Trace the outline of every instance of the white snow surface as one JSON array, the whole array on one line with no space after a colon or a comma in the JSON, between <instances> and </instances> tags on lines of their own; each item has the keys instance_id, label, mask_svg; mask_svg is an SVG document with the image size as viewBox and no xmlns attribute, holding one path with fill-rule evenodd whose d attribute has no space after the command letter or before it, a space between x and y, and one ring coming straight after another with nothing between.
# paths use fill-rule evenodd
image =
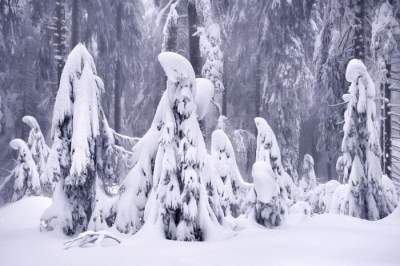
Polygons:
<instances>
[{"instance_id":1,"label":"white snow surface","mask_svg":"<svg viewBox=\"0 0 400 266\"><path fill-rule=\"evenodd\" d=\"M40 215L51 203L50 199L43 197L29 197L0 208L0 247L1 265L8 266L36 265L47 266L91 265L102 266L116 265L120 266L129 265L146 265L165 266L196 265L219 266L224 265L237 266L250 265L254 266L261 265L290 265L325 266L333 265L394 266L399 264L400 258L398 247L400 236L400 217L398 209L390 216L382 220L374 222L351 217L328 214L306 217L297 223L280 227L276 229L266 229L243 220L244 228L233 237L217 241L201 242L184 242L155 239L148 235L139 233L133 236L121 235L115 232L109 232L122 240L121 244L107 247L97 246L90 248L72 248L67 250L63 249L63 242L72 239L55 232L39 232L39 225Z\"/></svg>"}]
</instances>

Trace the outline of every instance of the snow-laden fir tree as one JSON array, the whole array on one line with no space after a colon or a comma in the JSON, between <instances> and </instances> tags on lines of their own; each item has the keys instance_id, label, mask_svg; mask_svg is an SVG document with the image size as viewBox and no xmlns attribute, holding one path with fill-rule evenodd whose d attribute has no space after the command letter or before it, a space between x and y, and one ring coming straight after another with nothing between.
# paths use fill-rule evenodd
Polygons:
<instances>
[{"instance_id":1,"label":"snow-laden fir tree","mask_svg":"<svg viewBox=\"0 0 400 266\"><path fill-rule=\"evenodd\" d=\"M303 160L302 169L302 173L301 178L298 185L299 185L302 194L304 194L308 192L317 186L317 182L316 175L314 169L314 160L312 156L308 154L305 154Z\"/></svg>"},{"instance_id":2,"label":"snow-laden fir tree","mask_svg":"<svg viewBox=\"0 0 400 266\"><path fill-rule=\"evenodd\" d=\"M287 210L286 202L281 197L280 187L277 180L274 172L269 161L257 161L253 164L252 173L254 181L254 187L250 194L250 218L254 218L257 223L267 227L273 227L281 225L284 221Z\"/></svg>"},{"instance_id":3,"label":"snow-laden fir tree","mask_svg":"<svg viewBox=\"0 0 400 266\"><path fill-rule=\"evenodd\" d=\"M233 147L228 137L223 130L218 129L212 133L211 150L213 160L218 178L220 178L223 184L223 188L221 192L221 203L225 216L229 216L238 217L243 210L247 194L250 188L250 184L244 182L236 162L236 159Z\"/></svg>"},{"instance_id":4,"label":"snow-laden fir tree","mask_svg":"<svg viewBox=\"0 0 400 266\"><path fill-rule=\"evenodd\" d=\"M101 79L97 77L95 65L92 57L82 44L78 44L71 52L65 64L62 75L53 113L52 130L53 143L46 168L47 174L58 180L53 197L53 203L45 212L42 217L43 226L49 229L59 227L65 234L70 235L86 230L94 209L99 204L99 195L96 195L96 190L100 188L102 180L95 181L103 176L104 168L99 168L102 164L102 159L99 152L102 148L102 144L100 140L101 132L103 126L100 102L100 95L104 88Z\"/></svg>"},{"instance_id":5,"label":"snow-laden fir tree","mask_svg":"<svg viewBox=\"0 0 400 266\"><path fill-rule=\"evenodd\" d=\"M37 170L39 174L41 182L42 194L47 195L51 195L53 191L56 180L51 179L47 179L47 175L45 175L45 169L46 163L48 159L50 150L45 141L43 134L39 125L37 121L34 117L30 116L23 116L22 121L30 127L30 132L28 138L27 144L31 152L34 161L37 167Z\"/></svg>"},{"instance_id":6,"label":"snow-laden fir tree","mask_svg":"<svg viewBox=\"0 0 400 266\"><path fill-rule=\"evenodd\" d=\"M206 195L211 191L216 192L215 182L210 174L210 169L206 149L197 118L195 97L196 93L196 84L194 71L187 59L175 53L169 52L164 52L157 57L168 78L167 89L165 93L166 101L162 115L163 125L155 162L152 193L146 208L147 216L145 223L154 224L162 230L164 237L168 239L190 241L206 239L214 226L219 223L213 210L217 209L219 202Z\"/></svg>"},{"instance_id":7,"label":"snow-laden fir tree","mask_svg":"<svg viewBox=\"0 0 400 266\"><path fill-rule=\"evenodd\" d=\"M295 194L294 183L292 179L286 171L284 170L281 159L281 154L279 146L275 135L272 129L269 125L266 120L260 117L254 119L256 125L257 131L257 140L256 157L256 161L270 161L270 164L275 174L275 178L280 186L280 194L282 198L286 201L286 205L290 205L294 203L295 198Z\"/></svg>"},{"instance_id":8,"label":"snow-laden fir tree","mask_svg":"<svg viewBox=\"0 0 400 266\"><path fill-rule=\"evenodd\" d=\"M256 196L254 200L255 206L255 216L258 222L266 226L277 226L282 223L287 213L288 205L292 204L293 200L293 183L290 176L284 171L281 162L281 157L279 147L275 135L269 125L263 118L257 117L255 121L257 132L256 165L253 165L252 175L254 180ZM267 182L267 178L272 187L272 179L277 186L276 195L264 196L273 201L269 205L265 199L259 202L258 197L264 197L263 192L258 189L257 191L257 182ZM274 192L271 187L264 188L264 184L261 189L269 189ZM257 162L267 162L263 164L257 164Z\"/></svg>"},{"instance_id":9,"label":"snow-laden fir tree","mask_svg":"<svg viewBox=\"0 0 400 266\"><path fill-rule=\"evenodd\" d=\"M342 143L342 157L344 168L344 181L348 183L348 187L345 199L347 203L342 203L340 213L344 213L353 216L370 220L376 220L385 217L393 210L391 205L388 203L382 183L382 173L380 159L380 152L379 136L376 123L375 86L365 66L361 60L356 59L352 59L348 64L346 71L346 80L351 83L348 93L342 97L347 102L347 108L344 116L345 122L343 127L344 135Z\"/></svg>"},{"instance_id":10,"label":"snow-laden fir tree","mask_svg":"<svg viewBox=\"0 0 400 266\"><path fill-rule=\"evenodd\" d=\"M14 181L12 201L16 201L20 199L26 195L41 195L41 184L39 174L31 152L26 142L20 139L15 139L10 142L11 149L12 148L18 152L18 155L15 168L11 171L11 177Z\"/></svg>"}]
</instances>

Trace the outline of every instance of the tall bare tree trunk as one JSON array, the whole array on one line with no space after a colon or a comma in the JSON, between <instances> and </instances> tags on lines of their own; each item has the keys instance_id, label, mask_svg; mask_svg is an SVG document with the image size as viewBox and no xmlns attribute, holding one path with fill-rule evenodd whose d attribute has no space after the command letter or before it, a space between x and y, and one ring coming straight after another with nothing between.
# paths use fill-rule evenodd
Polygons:
<instances>
[{"instance_id":1,"label":"tall bare tree trunk","mask_svg":"<svg viewBox=\"0 0 400 266\"><path fill-rule=\"evenodd\" d=\"M195 2L194 0L188 0L188 19L189 41L189 49L190 61L192 65L196 75L198 78L201 74L201 60L199 42L199 36L194 36L197 30L197 14Z\"/></svg>"},{"instance_id":2,"label":"tall bare tree trunk","mask_svg":"<svg viewBox=\"0 0 400 266\"><path fill-rule=\"evenodd\" d=\"M71 50L79 43L80 39L80 29L79 25L80 21L80 0L72 0L72 13L71 17L72 22L71 29L71 41L70 39Z\"/></svg>"},{"instance_id":3,"label":"tall bare tree trunk","mask_svg":"<svg viewBox=\"0 0 400 266\"><path fill-rule=\"evenodd\" d=\"M119 1L117 6L116 25L116 29L117 47L116 45L117 53L116 63L115 76L114 101L115 101L114 110L114 127L117 132L120 132L121 128L121 107L122 85L122 81L121 76L122 72L121 59L121 49L122 29L123 1Z\"/></svg>"}]
</instances>

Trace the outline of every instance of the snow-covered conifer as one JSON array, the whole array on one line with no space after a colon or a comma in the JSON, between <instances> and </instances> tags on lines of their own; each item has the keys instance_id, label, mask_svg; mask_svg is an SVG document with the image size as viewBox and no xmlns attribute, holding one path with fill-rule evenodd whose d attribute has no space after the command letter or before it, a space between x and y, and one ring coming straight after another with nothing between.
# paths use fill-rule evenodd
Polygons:
<instances>
[{"instance_id":1,"label":"snow-covered conifer","mask_svg":"<svg viewBox=\"0 0 400 266\"><path fill-rule=\"evenodd\" d=\"M92 57L82 44L78 44L69 55L63 70L53 112L52 131L53 143L46 169L47 173L58 181L53 198L53 204L43 213L42 220L45 227L52 228L56 226L62 228L65 234L71 235L86 230L96 204L96 179L101 175L97 168L100 159L98 155L99 138L102 125L100 96L104 88L101 79L96 76L96 68Z\"/></svg>"},{"instance_id":2,"label":"snow-covered conifer","mask_svg":"<svg viewBox=\"0 0 400 266\"><path fill-rule=\"evenodd\" d=\"M281 199L280 187L276 179L275 174L271 166L269 161L258 161L253 164L252 174L254 181L254 198L252 209L249 214L253 216L257 223L267 227L272 227L281 225L285 218L287 211L286 202Z\"/></svg>"},{"instance_id":3,"label":"snow-covered conifer","mask_svg":"<svg viewBox=\"0 0 400 266\"><path fill-rule=\"evenodd\" d=\"M346 209L339 212L370 220L376 220L385 217L393 210L391 205L388 203L382 183L382 174L380 162L380 152L379 136L376 123L375 86L365 66L361 60L356 59L352 59L348 64L346 71L346 80L351 83L349 90L349 94L343 96L344 100L348 102L345 114L345 122L343 127L344 135L342 143L342 157L344 168L344 180L349 186L346 197L346 204L342 204Z\"/></svg>"},{"instance_id":4,"label":"snow-covered conifer","mask_svg":"<svg viewBox=\"0 0 400 266\"><path fill-rule=\"evenodd\" d=\"M316 187L317 185L316 175L314 169L314 161L311 155L305 153L302 166L302 174L301 178L299 182L299 186L301 190L301 193L304 194Z\"/></svg>"},{"instance_id":5,"label":"snow-covered conifer","mask_svg":"<svg viewBox=\"0 0 400 266\"><path fill-rule=\"evenodd\" d=\"M256 161L269 161L272 168L275 174L275 178L278 183L280 187L280 195L282 199L286 201L286 205L290 205L294 203L295 193L294 184L292 179L283 168L281 158L281 154L277 140L275 135L272 129L267 122L262 118L258 117L254 119L257 129L257 140L256 157Z\"/></svg>"},{"instance_id":6,"label":"snow-covered conifer","mask_svg":"<svg viewBox=\"0 0 400 266\"><path fill-rule=\"evenodd\" d=\"M245 201L250 185L244 182L237 165L233 147L228 137L223 130L217 129L212 134L212 140L211 149L213 160L218 178L220 178L223 183L223 187L221 196L221 203L225 216L232 216L237 217L243 210Z\"/></svg>"},{"instance_id":7,"label":"snow-covered conifer","mask_svg":"<svg viewBox=\"0 0 400 266\"><path fill-rule=\"evenodd\" d=\"M26 195L40 195L41 191L41 187L39 175L36 165L34 161L30 150L26 142L20 139L15 139L10 142L11 149L12 148L18 152L18 157L16 163L16 165L11 174L14 181L14 191L12 197L12 201L16 201L20 199Z\"/></svg>"},{"instance_id":8,"label":"snow-covered conifer","mask_svg":"<svg viewBox=\"0 0 400 266\"><path fill-rule=\"evenodd\" d=\"M37 167L37 170L39 174L41 183L42 190L42 194L51 195L53 191L56 180L47 179L47 175L44 174L45 170L45 166L48 159L50 150L46 143L43 135L39 125L35 118L31 116L24 116L21 120L31 128L28 139L27 144L31 152L34 161Z\"/></svg>"},{"instance_id":9,"label":"snow-covered conifer","mask_svg":"<svg viewBox=\"0 0 400 266\"><path fill-rule=\"evenodd\" d=\"M216 191L215 183L209 172L206 147L200 129L196 114L196 105L195 101L196 85L194 70L187 59L175 53L164 52L157 57L168 78L166 91L167 101L163 114L163 126L155 163L152 197L148 206L149 220L145 223L154 223L160 226L167 239L190 241L207 239L210 227L218 224L214 210L220 209L219 202L214 200Z\"/></svg>"}]
</instances>

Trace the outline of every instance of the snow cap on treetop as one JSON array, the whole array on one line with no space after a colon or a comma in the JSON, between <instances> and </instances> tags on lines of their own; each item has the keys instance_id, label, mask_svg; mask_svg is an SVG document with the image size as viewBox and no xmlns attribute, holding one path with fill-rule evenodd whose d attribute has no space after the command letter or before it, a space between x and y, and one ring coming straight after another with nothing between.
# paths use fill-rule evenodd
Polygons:
<instances>
[{"instance_id":1,"label":"snow cap on treetop","mask_svg":"<svg viewBox=\"0 0 400 266\"><path fill-rule=\"evenodd\" d=\"M367 71L367 70L364 64L361 60L357 59L353 59L349 61L349 62L346 69L346 73L345 76L347 81L351 83L356 82L359 77L364 75Z\"/></svg>"},{"instance_id":2,"label":"snow cap on treetop","mask_svg":"<svg viewBox=\"0 0 400 266\"><path fill-rule=\"evenodd\" d=\"M195 80L195 74L192 66L190 62L186 58L179 54L172 52L163 52L158 55L158 59L165 73L170 81L175 82L184 79Z\"/></svg>"},{"instance_id":3,"label":"snow cap on treetop","mask_svg":"<svg viewBox=\"0 0 400 266\"><path fill-rule=\"evenodd\" d=\"M15 139L14 139L10 141L10 144L9 142L11 148L15 150L19 150L21 149L25 150L29 150L29 149L25 141L21 139L17 139L19 138Z\"/></svg>"},{"instance_id":4,"label":"snow cap on treetop","mask_svg":"<svg viewBox=\"0 0 400 266\"><path fill-rule=\"evenodd\" d=\"M32 116L24 116L22 119L22 121L32 129L39 130L40 130L40 127L36 119Z\"/></svg>"}]
</instances>

